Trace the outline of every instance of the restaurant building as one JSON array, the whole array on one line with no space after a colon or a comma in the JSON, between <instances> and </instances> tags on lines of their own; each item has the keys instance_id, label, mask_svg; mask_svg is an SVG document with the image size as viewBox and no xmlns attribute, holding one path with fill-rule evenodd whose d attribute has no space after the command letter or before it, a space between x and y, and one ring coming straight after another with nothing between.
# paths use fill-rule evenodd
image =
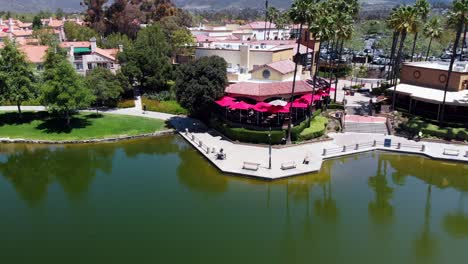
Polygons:
<instances>
[{"instance_id":1,"label":"restaurant building","mask_svg":"<svg viewBox=\"0 0 468 264\"><path fill-rule=\"evenodd\" d=\"M439 119L444 98L444 90L448 75L449 64L441 62L415 62L411 63L404 63L401 72L400 82L396 88L396 107L407 111L412 114L418 115L433 119ZM444 120L456 122L464 122L468 121L468 62L456 62L450 79L446 95L445 101ZM394 87L390 88L393 92Z\"/></svg>"}]
</instances>

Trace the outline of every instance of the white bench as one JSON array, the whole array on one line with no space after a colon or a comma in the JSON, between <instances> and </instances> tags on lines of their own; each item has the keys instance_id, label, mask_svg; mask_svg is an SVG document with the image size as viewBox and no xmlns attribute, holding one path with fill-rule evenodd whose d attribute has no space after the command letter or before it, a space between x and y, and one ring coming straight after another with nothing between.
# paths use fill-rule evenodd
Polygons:
<instances>
[{"instance_id":1,"label":"white bench","mask_svg":"<svg viewBox=\"0 0 468 264\"><path fill-rule=\"evenodd\" d=\"M248 162L243 162L243 166L242 169L246 170L257 171L259 168L260 164L256 163Z\"/></svg>"},{"instance_id":2,"label":"white bench","mask_svg":"<svg viewBox=\"0 0 468 264\"><path fill-rule=\"evenodd\" d=\"M443 155L452 156L459 156L460 152L459 150L449 149L444 149Z\"/></svg>"},{"instance_id":3,"label":"white bench","mask_svg":"<svg viewBox=\"0 0 468 264\"><path fill-rule=\"evenodd\" d=\"M293 169L297 167L295 162L293 160L292 162L288 162L284 163L281 164L281 169L284 170Z\"/></svg>"}]
</instances>

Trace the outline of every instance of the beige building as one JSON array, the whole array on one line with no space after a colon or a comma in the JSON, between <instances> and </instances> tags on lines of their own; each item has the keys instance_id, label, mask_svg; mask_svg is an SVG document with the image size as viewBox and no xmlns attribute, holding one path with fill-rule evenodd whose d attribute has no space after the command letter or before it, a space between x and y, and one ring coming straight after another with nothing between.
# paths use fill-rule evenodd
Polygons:
<instances>
[{"instance_id":1,"label":"beige building","mask_svg":"<svg viewBox=\"0 0 468 264\"><path fill-rule=\"evenodd\" d=\"M405 109L411 113L427 117L433 119L439 119L441 113L441 109L445 99L445 120L459 122L464 121L468 121L468 115L466 114L468 110L468 62L456 62L453 68L446 95L444 91L448 75L449 64L441 62L415 62L413 63L405 63L402 68L400 78L400 82L396 87L396 106L401 109ZM391 88L392 92L394 87Z\"/></svg>"},{"instance_id":2,"label":"beige building","mask_svg":"<svg viewBox=\"0 0 468 264\"><path fill-rule=\"evenodd\" d=\"M198 58L209 56L218 56L224 58L227 63L228 78L230 82L245 81L251 78L251 72L261 66L276 62L288 60L292 60L297 50L297 43L293 40L278 40L256 41L213 41L199 42L195 52L195 57ZM307 56L307 52L311 54L311 49L308 50L304 45L300 45L300 51L301 57ZM300 58L301 61L307 61L303 58Z\"/></svg>"}]
</instances>

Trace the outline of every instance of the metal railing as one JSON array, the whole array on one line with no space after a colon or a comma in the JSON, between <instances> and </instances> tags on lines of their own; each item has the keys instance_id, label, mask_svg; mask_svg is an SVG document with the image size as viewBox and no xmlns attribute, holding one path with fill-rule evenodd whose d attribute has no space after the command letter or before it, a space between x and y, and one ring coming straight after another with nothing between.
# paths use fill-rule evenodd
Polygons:
<instances>
[{"instance_id":1,"label":"metal railing","mask_svg":"<svg viewBox=\"0 0 468 264\"><path fill-rule=\"evenodd\" d=\"M379 141L373 140L375 141L356 143L357 144L344 145L340 147L332 148L324 148L321 156L327 156L335 154L342 153L355 152L361 150L369 150L381 147L400 150L401 149L410 149L417 150L421 152L425 152L426 146L424 145L418 144L400 143L400 142L389 144L391 145L386 145L384 141Z\"/></svg>"},{"instance_id":2,"label":"metal railing","mask_svg":"<svg viewBox=\"0 0 468 264\"><path fill-rule=\"evenodd\" d=\"M192 132L191 134L187 128L185 131L185 135L193 142L194 142L196 146L200 148L203 151L207 153L205 154L209 154L212 150L215 151L213 147L213 149L208 146L209 145L204 144L202 140L198 139Z\"/></svg>"}]
</instances>

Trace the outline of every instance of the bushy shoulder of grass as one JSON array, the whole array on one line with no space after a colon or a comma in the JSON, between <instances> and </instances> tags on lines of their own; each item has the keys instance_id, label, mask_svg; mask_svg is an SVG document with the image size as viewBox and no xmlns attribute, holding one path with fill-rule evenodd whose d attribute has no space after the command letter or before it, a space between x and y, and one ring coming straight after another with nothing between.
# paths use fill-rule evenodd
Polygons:
<instances>
[{"instance_id":1,"label":"bushy shoulder of grass","mask_svg":"<svg viewBox=\"0 0 468 264\"><path fill-rule=\"evenodd\" d=\"M146 106L146 110L171 114L178 115L185 115L188 113L186 109L181 106L180 105L177 101L173 100L165 101L161 101L150 99L146 97L142 97L142 104Z\"/></svg>"},{"instance_id":2,"label":"bushy shoulder of grass","mask_svg":"<svg viewBox=\"0 0 468 264\"><path fill-rule=\"evenodd\" d=\"M53 140L57 141L66 140L76 140L97 139L121 136L131 136L156 132L165 128L165 122L161 120L139 117L120 115L106 114L98 115L91 113L81 113L74 115L69 126L67 126L65 120L49 114L45 112L40 112L36 113L30 112L23 113L22 118L19 118L18 114L13 112L0 113L0 138L43 140Z\"/></svg>"},{"instance_id":3,"label":"bushy shoulder of grass","mask_svg":"<svg viewBox=\"0 0 468 264\"><path fill-rule=\"evenodd\" d=\"M468 129L461 127L455 128L457 127L442 127L418 117L412 117L405 123L400 126L400 128L411 133L416 134L422 132L424 136L430 136L439 138L443 139L468 141Z\"/></svg>"},{"instance_id":4,"label":"bushy shoulder of grass","mask_svg":"<svg viewBox=\"0 0 468 264\"><path fill-rule=\"evenodd\" d=\"M308 140L320 137L324 135L326 131L326 127L328 122L328 118L321 116L316 116L311 122L310 127L304 129L299 135L299 139L302 140Z\"/></svg>"},{"instance_id":5,"label":"bushy shoulder of grass","mask_svg":"<svg viewBox=\"0 0 468 264\"><path fill-rule=\"evenodd\" d=\"M124 99L120 100L117 104L117 107L120 108L131 108L135 107L135 101L132 99Z\"/></svg>"}]
</instances>

